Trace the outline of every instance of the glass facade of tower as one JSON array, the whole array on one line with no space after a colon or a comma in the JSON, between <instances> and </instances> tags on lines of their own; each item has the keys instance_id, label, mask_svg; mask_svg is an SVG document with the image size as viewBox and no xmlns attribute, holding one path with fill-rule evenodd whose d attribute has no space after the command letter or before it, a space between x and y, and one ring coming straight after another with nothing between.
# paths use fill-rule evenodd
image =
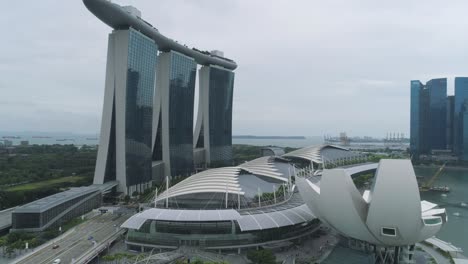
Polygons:
<instances>
[{"instance_id":1,"label":"glass facade of tower","mask_svg":"<svg viewBox=\"0 0 468 264\"><path fill-rule=\"evenodd\" d=\"M447 117L446 118L446 139L447 149L449 150L453 150L454 138L454 96L447 96L447 100L446 107L447 107L446 112Z\"/></svg>"},{"instance_id":2,"label":"glass facade of tower","mask_svg":"<svg viewBox=\"0 0 468 264\"><path fill-rule=\"evenodd\" d=\"M420 146L421 136L420 132L421 120L420 116L422 115L420 111L421 107L420 99L422 90L423 90L424 86L421 82L417 80L413 80L411 83L411 94L410 117L410 148L412 155L418 155L420 150Z\"/></svg>"},{"instance_id":3,"label":"glass facade of tower","mask_svg":"<svg viewBox=\"0 0 468 264\"><path fill-rule=\"evenodd\" d=\"M462 141L464 142L468 142L468 99L467 99L462 106L461 113L460 111L462 130L461 128ZM463 161L468 161L468 144L464 144L460 146L462 153L461 157Z\"/></svg>"},{"instance_id":4,"label":"glass facade of tower","mask_svg":"<svg viewBox=\"0 0 468 264\"><path fill-rule=\"evenodd\" d=\"M447 133L452 133L450 128L453 124L449 124L452 117L447 113L451 110L450 101L452 99L447 99L447 78L433 79L429 81L424 86L419 80L411 81L411 89L410 138L410 148L412 155L418 156L420 154L428 154L433 150L445 150L452 139L447 137Z\"/></svg>"},{"instance_id":5,"label":"glass facade of tower","mask_svg":"<svg viewBox=\"0 0 468 264\"><path fill-rule=\"evenodd\" d=\"M107 151L107 155L105 172L104 177L104 182L112 181L116 180L116 134L115 130L116 128L115 107L115 96L112 101L113 102L112 109L111 126L109 139L109 143Z\"/></svg>"},{"instance_id":6,"label":"glass facade of tower","mask_svg":"<svg viewBox=\"0 0 468 264\"><path fill-rule=\"evenodd\" d=\"M233 96L234 74L232 71L214 67L210 67L209 90L209 122L210 166L212 167L227 166L232 165L232 104Z\"/></svg>"},{"instance_id":7,"label":"glass facade of tower","mask_svg":"<svg viewBox=\"0 0 468 264\"><path fill-rule=\"evenodd\" d=\"M462 141L467 142L468 142L468 112L465 107L465 111L459 113L462 118L461 122L463 127L462 127L461 131L462 135ZM465 144L459 147L462 149L462 153L461 157L464 161L468 161L468 144ZM468 108L468 103L464 105Z\"/></svg>"},{"instance_id":8,"label":"glass facade of tower","mask_svg":"<svg viewBox=\"0 0 468 264\"><path fill-rule=\"evenodd\" d=\"M158 47L154 41L135 30L129 28L128 53L126 95L125 124L126 166L126 174L127 186L136 185L142 183L146 183L152 180L151 160L152 154L152 126L153 98Z\"/></svg>"},{"instance_id":9,"label":"glass facade of tower","mask_svg":"<svg viewBox=\"0 0 468 264\"><path fill-rule=\"evenodd\" d=\"M191 174L194 168L193 161L193 118L194 98L197 63L191 58L175 52L171 52L171 65L169 91L169 149L171 172L172 176L186 176Z\"/></svg>"},{"instance_id":10,"label":"glass facade of tower","mask_svg":"<svg viewBox=\"0 0 468 264\"><path fill-rule=\"evenodd\" d=\"M433 79L426 83L426 88L429 93L429 120L428 125L429 129L426 131L422 130L428 134L428 141L431 150L436 149L446 149L446 114L447 106L446 108L447 86L447 78L442 78L440 79Z\"/></svg>"},{"instance_id":11,"label":"glass facade of tower","mask_svg":"<svg viewBox=\"0 0 468 264\"><path fill-rule=\"evenodd\" d=\"M453 149L456 154L461 154L464 148L463 146L465 141L464 140L463 132L464 124L463 107L464 103L468 98L468 77L455 77L455 88L454 111L453 115L454 119L454 145Z\"/></svg>"}]
</instances>

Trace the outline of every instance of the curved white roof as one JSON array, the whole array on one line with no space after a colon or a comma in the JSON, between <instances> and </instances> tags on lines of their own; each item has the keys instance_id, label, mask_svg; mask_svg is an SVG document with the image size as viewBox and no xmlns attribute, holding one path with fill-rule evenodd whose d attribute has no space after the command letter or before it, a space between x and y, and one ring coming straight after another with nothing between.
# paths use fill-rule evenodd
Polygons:
<instances>
[{"instance_id":1,"label":"curved white roof","mask_svg":"<svg viewBox=\"0 0 468 264\"><path fill-rule=\"evenodd\" d=\"M284 210L280 211L276 211L266 212L258 214L250 214L242 215L237 221L242 232L243 231L260 230L280 227L293 225L310 221L316 218L305 204Z\"/></svg>"},{"instance_id":2,"label":"curved white roof","mask_svg":"<svg viewBox=\"0 0 468 264\"><path fill-rule=\"evenodd\" d=\"M351 179L349 172L343 168L324 170L320 184L312 182L304 178L296 177L296 184L302 197L313 213L323 222L329 225L344 235L378 245L392 246L411 245L426 239L435 235L446 221L446 214L445 209L436 208L435 204L420 200L419 190L411 161L407 160L380 160L372 188L361 195Z\"/></svg>"},{"instance_id":3,"label":"curved white roof","mask_svg":"<svg viewBox=\"0 0 468 264\"><path fill-rule=\"evenodd\" d=\"M303 148L284 154L283 157L301 158L312 162L319 163L319 164L323 163L322 151L326 148L332 148L341 150L345 151L349 151L348 149L333 145L323 144L324 145L311 146Z\"/></svg>"},{"instance_id":4,"label":"curved white roof","mask_svg":"<svg viewBox=\"0 0 468 264\"><path fill-rule=\"evenodd\" d=\"M311 221L316 218L305 204L283 210L262 212L257 210L255 214L249 213L242 215L234 209L212 210L188 210L168 209L154 208L146 210L131 217L121 225L122 228L135 229L140 229L143 224L148 220L183 222L185 221L192 222L223 221L237 221L241 231L250 231L267 229L293 225Z\"/></svg>"},{"instance_id":5,"label":"curved white roof","mask_svg":"<svg viewBox=\"0 0 468 264\"><path fill-rule=\"evenodd\" d=\"M240 195L245 195L239 182L238 177L242 171L253 174L271 178L285 182L288 182L288 175L284 175L275 167L274 163L270 157L262 157L245 163L236 167L226 167L207 170L193 175L173 186L158 196L157 201L182 195L201 193L226 193Z\"/></svg>"},{"instance_id":6,"label":"curved white roof","mask_svg":"<svg viewBox=\"0 0 468 264\"><path fill-rule=\"evenodd\" d=\"M182 195L198 193L215 192L245 195L242 191L237 178L241 168L237 167L222 167L224 168L211 169L193 175L173 186L158 196L157 201Z\"/></svg>"},{"instance_id":7,"label":"curved white roof","mask_svg":"<svg viewBox=\"0 0 468 264\"><path fill-rule=\"evenodd\" d=\"M388 226L398 227L398 240L405 241L411 241L418 237L421 227L421 203L418 185L411 161L407 160L382 160L379 164L373 186L370 190L370 199L368 208L366 224L372 233L377 234L381 232L381 228ZM388 244L395 242L395 238L383 236L380 239L383 243Z\"/></svg>"},{"instance_id":8,"label":"curved white roof","mask_svg":"<svg viewBox=\"0 0 468 264\"><path fill-rule=\"evenodd\" d=\"M170 188L158 196L157 201L182 195L202 193L225 193L237 195L245 195L244 191L239 183L239 175L243 172L250 174L266 177L286 183L288 182L289 174L294 171L287 172L287 167L277 165L282 162L289 164L286 166L293 166L288 162L287 158L295 157L319 163L330 160L330 157L323 157L323 152L328 152L336 150L341 153L331 153L331 155L344 156L355 155L347 149L332 145L325 144L303 148L283 155L284 159L280 157L261 157L234 167L226 167L207 170L193 175ZM369 167L375 168L375 165L368 165ZM352 168L347 169L352 171Z\"/></svg>"},{"instance_id":9,"label":"curved white roof","mask_svg":"<svg viewBox=\"0 0 468 264\"><path fill-rule=\"evenodd\" d=\"M288 175L283 175L276 167L271 157L261 157L242 164L239 167L248 172L254 174L268 177L287 182L287 179Z\"/></svg>"}]
</instances>

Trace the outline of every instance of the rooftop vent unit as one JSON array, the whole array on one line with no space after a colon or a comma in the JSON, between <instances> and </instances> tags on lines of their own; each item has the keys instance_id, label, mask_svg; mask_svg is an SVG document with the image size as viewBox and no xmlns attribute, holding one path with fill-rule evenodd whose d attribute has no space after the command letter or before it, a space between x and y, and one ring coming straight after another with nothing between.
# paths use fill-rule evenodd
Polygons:
<instances>
[{"instance_id":1,"label":"rooftop vent unit","mask_svg":"<svg viewBox=\"0 0 468 264\"><path fill-rule=\"evenodd\" d=\"M213 50L209 53L212 55L220 57L224 57L224 52L217 50Z\"/></svg>"},{"instance_id":2,"label":"rooftop vent unit","mask_svg":"<svg viewBox=\"0 0 468 264\"><path fill-rule=\"evenodd\" d=\"M132 6L123 6L123 9L130 14L134 16L142 18L141 17L141 11L136 8Z\"/></svg>"}]
</instances>

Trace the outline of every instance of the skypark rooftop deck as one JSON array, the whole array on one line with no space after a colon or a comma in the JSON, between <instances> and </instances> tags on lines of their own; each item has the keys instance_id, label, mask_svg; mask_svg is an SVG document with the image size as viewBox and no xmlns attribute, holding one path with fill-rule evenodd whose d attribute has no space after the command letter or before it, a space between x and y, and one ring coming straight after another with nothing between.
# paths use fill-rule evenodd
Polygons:
<instances>
[{"instance_id":1,"label":"skypark rooftop deck","mask_svg":"<svg viewBox=\"0 0 468 264\"><path fill-rule=\"evenodd\" d=\"M194 59L198 64L205 65L217 65L232 70L237 69L237 64L233 61L215 54L199 50L194 48L192 49L184 45L178 43L178 42L163 35L154 27L136 14L131 13L128 9L107 0L83 0L84 4L89 10L93 14L106 24L115 29L125 29L130 27L139 31L148 37L154 40L160 50L165 51L173 50L181 53Z\"/></svg>"}]
</instances>

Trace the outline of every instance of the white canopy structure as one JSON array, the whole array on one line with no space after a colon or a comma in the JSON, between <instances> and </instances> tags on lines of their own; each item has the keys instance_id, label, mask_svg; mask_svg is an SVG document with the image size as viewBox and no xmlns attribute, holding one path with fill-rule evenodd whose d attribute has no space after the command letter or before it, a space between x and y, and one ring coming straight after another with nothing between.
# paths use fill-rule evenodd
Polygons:
<instances>
[{"instance_id":1,"label":"white canopy structure","mask_svg":"<svg viewBox=\"0 0 468 264\"><path fill-rule=\"evenodd\" d=\"M236 221L239 225L241 231L251 231L268 229L294 225L311 221L316 218L310 211L307 206L304 204L299 206L293 207L283 210L274 210L262 212L258 211L254 213L244 212L241 214L237 211L232 209L218 210L188 210L166 209L152 208L133 216L123 223L121 227L125 228L138 230L146 221L151 220L163 221L184 222L231 221Z\"/></svg>"},{"instance_id":2,"label":"white canopy structure","mask_svg":"<svg viewBox=\"0 0 468 264\"><path fill-rule=\"evenodd\" d=\"M288 158L295 158L305 160L309 162L313 162L318 164L322 164L328 162L334 162L341 159L348 159L362 157L362 155L345 148L339 146L325 144L319 145L311 146L303 148L284 154L283 157Z\"/></svg>"},{"instance_id":3,"label":"white canopy structure","mask_svg":"<svg viewBox=\"0 0 468 264\"><path fill-rule=\"evenodd\" d=\"M293 179L301 175L311 176L303 171L314 171L315 165L324 159L330 162L354 160L357 164L350 165L346 162L336 162L336 165L345 165L350 174L356 174L376 168L375 164L362 164L362 155L348 150L327 145L316 147L310 147L305 151L292 152L282 156L266 156L234 166L207 170L193 175L172 186L167 183L164 192L158 192L145 211L131 217L121 226L128 229L127 245L151 247L175 248L181 245L200 246L209 249L226 249L256 247L290 240L309 235L318 229L320 222L303 199L295 187ZM312 178L321 179L315 173ZM314 161L315 157L321 158Z\"/></svg>"},{"instance_id":4,"label":"white canopy structure","mask_svg":"<svg viewBox=\"0 0 468 264\"><path fill-rule=\"evenodd\" d=\"M235 167L226 167L207 170L193 175L173 186L158 196L156 200L159 201L169 198L185 195L201 193L226 193L243 196L245 194L239 181L239 176L242 172L268 178L281 183L287 183L290 176L283 173L275 162L274 163L275 158L269 157L262 157L257 159L250 161Z\"/></svg>"}]
</instances>

